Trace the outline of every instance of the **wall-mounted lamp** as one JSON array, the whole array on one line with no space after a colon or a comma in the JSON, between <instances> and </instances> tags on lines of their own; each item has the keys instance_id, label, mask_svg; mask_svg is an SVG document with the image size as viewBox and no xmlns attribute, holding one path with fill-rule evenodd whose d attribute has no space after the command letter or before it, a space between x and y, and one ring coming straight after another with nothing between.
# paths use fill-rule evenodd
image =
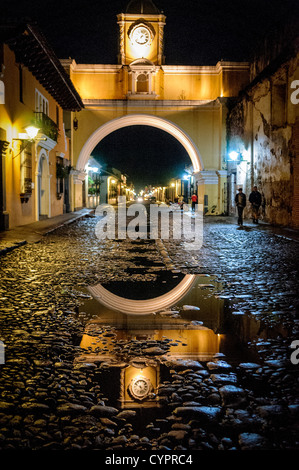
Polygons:
<instances>
[{"instance_id":1,"label":"wall-mounted lamp","mask_svg":"<svg viewBox=\"0 0 299 470\"><path fill-rule=\"evenodd\" d=\"M37 136L39 131L39 129L34 126L28 126L25 128L26 132L27 133L19 133L19 137L17 138L13 138L13 141L18 140L22 142L21 148L19 153L12 158L15 158L20 155L21 152L31 143L35 142L35 140L37 140L42 141L40 140L46 141L47 139L46 137L42 138L38 138Z\"/></svg>"},{"instance_id":2,"label":"wall-mounted lamp","mask_svg":"<svg viewBox=\"0 0 299 470\"><path fill-rule=\"evenodd\" d=\"M26 145L31 142L32 143L37 140L42 141L42 140L45 141L47 140L47 137L41 138L37 137L38 133L40 129L35 127L36 126L29 126L25 128L26 132L27 133L19 133L19 137L17 138L13 138L13 140L16 140L27 141L27 143Z\"/></svg>"},{"instance_id":3,"label":"wall-mounted lamp","mask_svg":"<svg viewBox=\"0 0 299 470\"><path fill-rule=\"evenodd\" d=\"M96 173L100 173L100 169L97 167L93 167L87 166L87 171L89 172Z\"/></svg>"},{"instance_id":4,"label":"wall-mounted lamp","mask_svg":"<svg viewBox=\"0 0 299 470\"><path fill-rule=\"evenodd\" d=\"M77 131L78 129L78 120L75 115L75 118L73 120L73 127L74 131Z\"/></svg>"},{"instance_id":5,"label":"wall-mounted lamp","mask_svg":"<svg viewBox=\"0 0 299 470\"><path fill-rule=\"evenodd\" d=\"M234 150L229 153L228 156L228 161L230 161L238 163L245 161L248 162L250 161L250 153L248 150L244 149L242 152L238 152Z\"/></svg>"},{"instance_id":6,"label":"wall-mounted lamp","mask_svg":"<svg viewBox=\"0 0 299 470\"><path fill-rule=\"evenodd\" d=\"M34 140L37 136L39 129L34 126L29 126L25 128L25 129L30 140Z\"/></svg>"},{"instance_id":7,"label":"wall-mounted lamp","mask_svg":"<svg viewBox=\"0 0 299 470\"><path fill-rule=\"evenodd\" d=\"M232 161L238 161L240 156L240 153L239 153L235 151L231 151L229 154L229 160Z\"/></svg>"},{"instance_id":8,"label":"wall-mounted lamp","mask_svg":"<svg viewBox=\"0 0 299 470\"><path fill-rule=\"evenodd\" d=\"M19 133L19 137L17 138L12 139L14 140L22 140L33 142L36 138L39 130L40 129L33 126L29 126L25 128L26 133Z\"/></svg>"}]
</instances>

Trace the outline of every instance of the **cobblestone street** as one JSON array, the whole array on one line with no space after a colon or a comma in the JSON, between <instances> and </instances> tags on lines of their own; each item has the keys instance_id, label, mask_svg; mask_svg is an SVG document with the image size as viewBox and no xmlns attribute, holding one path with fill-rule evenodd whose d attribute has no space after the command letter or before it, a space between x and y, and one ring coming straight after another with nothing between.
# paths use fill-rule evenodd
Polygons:
<instances>
[{"instance_id":1,"label":"cobblestone street","mask_svg":"<svg viewBox=\"0 0 299 470\"><path fill-rule=\"evenodd\" d=\"M95 235L96 218L86 217L43 236L39 242L25 244L1 256L0 297L0 338L5 346L5 363L0 366L0 449L85 450L202 450L293 449L298 448L298 364L291 362L292 342L298 340L298 260L299 244L295 237L282 236L269 226L254 227L249 223L240 230L231 219L207 217L204 222L204 244L199 252L184 250L181 242L144 240L98 240ZM94 313L86 309L88 294L86 288L100 283L112 286L122 282L123 298L128 293L126 286L143 285L147 291L156 281L159 265L168 273L205 275L210 296L225 304L224 334L234 332L247 359L216 353L206 361L196 359L180 361L168 354L178 344L165 335L156 340L129 338L118 340L116 326L101 323L99 329L89 334L105 341L97 350L98 361L92 348L84 348L81 343L83 335L95 319ZM123 363L132 358L144 358L150 363L159 363L161 378L155 394L156 408L131 407L123 408L107 392L107 380L112 383L116 370L124 368ZM148 321L158 322L163 312L153 312ZM180 311L172 320L179 323L182 316ZM115 359L108 362L112 350ZM110 337L112 341L109 349L106 342Z\"/></svg>"}]
</instances>

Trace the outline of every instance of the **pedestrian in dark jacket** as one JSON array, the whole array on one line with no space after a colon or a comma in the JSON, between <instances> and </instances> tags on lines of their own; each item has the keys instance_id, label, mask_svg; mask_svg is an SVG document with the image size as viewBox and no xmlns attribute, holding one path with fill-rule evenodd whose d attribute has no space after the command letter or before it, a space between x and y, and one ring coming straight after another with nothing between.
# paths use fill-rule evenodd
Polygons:
<instances>
[{"instance_id":1,"label":"pedestrian in dark jacket","mask_svg":"<svg viewBox=\"0 0 299 470\"><path fill-rule=\"evenodd\" d=\"M261 193L257 191L257 186L254 186L252 191L249 197L249 201L251 204L252 209L252 213L253 223L258 223L259 213L259 209L261 205L262 200Z\"/></svg>"},{"instance_id":2,"label":"pedestrian in dark jacket","mask_svg":"<svg viewBox=\"0 0 299 470\"><path fill-rule=\"evenodd\" d=\"M243 224L243 211L246 205L246 195L242 192L242 188L239 188L238 192L235 197L235 201L238 212L238 224L242 226Z\"/></svg>"}]
</instances>

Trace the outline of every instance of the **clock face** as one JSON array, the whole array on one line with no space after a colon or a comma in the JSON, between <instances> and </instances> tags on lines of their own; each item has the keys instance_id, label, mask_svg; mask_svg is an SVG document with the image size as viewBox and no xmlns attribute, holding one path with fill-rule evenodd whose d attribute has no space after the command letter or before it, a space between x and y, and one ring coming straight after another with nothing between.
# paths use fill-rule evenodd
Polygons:
<instances>
[{"instance_id":1,"label":"clock face","mask_svg":"<svg viewBox=\"0 0 299 470\"><path fill-rule=\"evenodd\" d=\"M147 28L143 26L139 26L134 29L131 37L133 42L137 43L139 45L145 45L149 43L151 38L150 32Z\"/></svg>"},{"instance_id":2,"label":"clock face","mask_svg":"<svg viewBox=\"0 0 299 470\"><path fill-rule=\"evenodd\" d=\"M129 390L132 396L137 399L144 399L150 392L152 387L150 381L145 377L140 377L140 376L132 380L129 386Z\"/></svg>"}]
</instances>

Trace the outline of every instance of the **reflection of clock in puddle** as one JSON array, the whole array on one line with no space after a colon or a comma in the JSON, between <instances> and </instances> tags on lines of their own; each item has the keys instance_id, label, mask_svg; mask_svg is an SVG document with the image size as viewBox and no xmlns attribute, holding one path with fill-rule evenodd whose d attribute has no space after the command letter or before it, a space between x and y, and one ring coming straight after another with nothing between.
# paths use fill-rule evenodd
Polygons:
<instances>
[{"instance_id":1,"label":"reflection of clock in puddle","mask_svg":"<svg viewBox=\"0 0 299 470\"><path fill-rule=\"evenodd\" d=\"M149 396L152 391L153 388L151 383L149 379L144 376L140 375L138 375L132 379L129 385L128 390L132 398L139 400L143 400Z\"/></svg>"}]
</instances>

